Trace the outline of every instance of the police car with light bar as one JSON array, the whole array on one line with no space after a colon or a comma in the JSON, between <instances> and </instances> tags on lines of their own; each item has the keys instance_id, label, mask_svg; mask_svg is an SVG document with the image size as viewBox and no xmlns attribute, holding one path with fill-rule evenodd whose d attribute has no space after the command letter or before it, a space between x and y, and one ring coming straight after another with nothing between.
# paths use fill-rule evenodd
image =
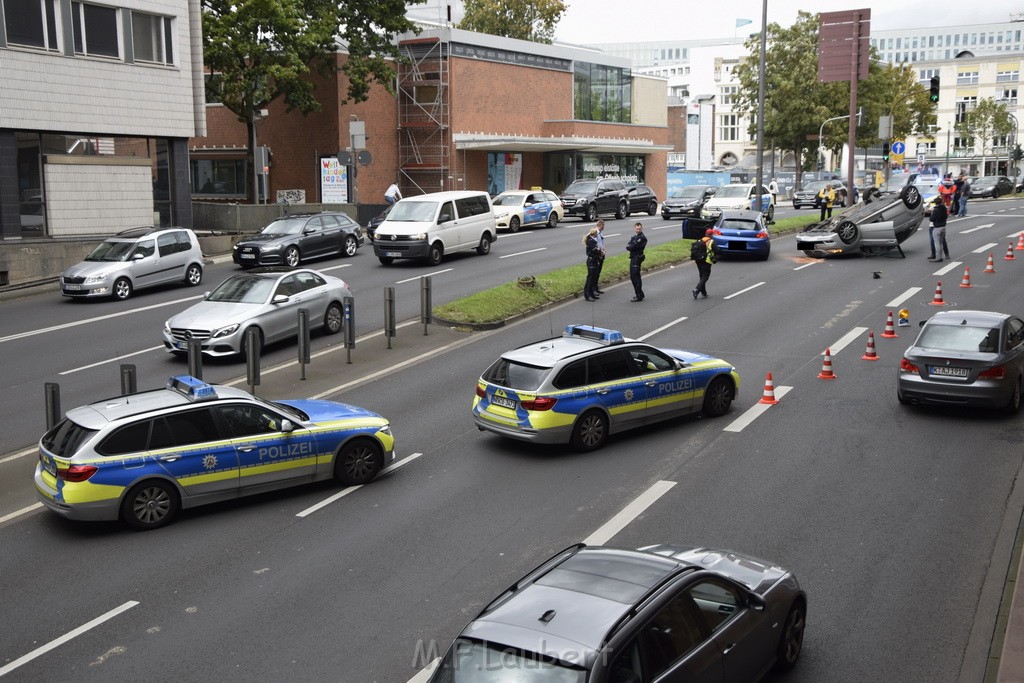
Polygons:
<instances>
[{"instance_id":1,"label":"police car with light bar","mask_svg":"<svg viewBox=\"0 0 1024 683\"><path fill-rule=\"evenodd\" d=\"M584 325L568 325L561 337L540 341L505 353L480 376L471 410L477 427L506 437L540 443L569 443L578 450L589 451L601 447L610 434L700 411L711 417L728 413L741 381L733 365L700 352L659 348L625 338L620 331Z\"/></svg>"},{"instance_id":2,"label":"police car with light bar","mask_svg":"<svg viewBox=\"0 0 1024 683\"><path fill-rule=\"evenodd\" d=\"M181 509L332 478L346 485L366 484L395 459L394 440L388 419L363 408L325 400L268 401L231 387L208 384L186 374L170 378L165 388L108 399L70 410L39 442L39 461L34 473L37 496L48 509L71 520L118 520L141 531L169 524Z\"/></svg>"}]
</instances>

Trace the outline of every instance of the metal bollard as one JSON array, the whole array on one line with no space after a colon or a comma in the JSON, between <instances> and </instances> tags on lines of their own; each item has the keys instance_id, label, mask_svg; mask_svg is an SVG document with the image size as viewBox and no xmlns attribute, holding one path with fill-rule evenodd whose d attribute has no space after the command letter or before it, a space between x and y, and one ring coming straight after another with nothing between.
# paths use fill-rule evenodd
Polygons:
<instances>
[{"instance_id":1,"label":"metal bollard","mask_svg":"<svg viewBox=\"0 0 1024 683\"><path fill-rule=\"evenodd\" d=\"M255 394L255 387L260 384L260 359L261 349L260 334L258 328L251 327L246 330L246 362L247 382L250 388L250 393Z\"/></svg>"},{"instance_id":2,"label":"metal bollard","mask_svg":"<svg viewBox=\"0 0 1024 683\"><path fill-rule=\"evenodd\" d=\"M46 382L44 385L44 391L46 418L46 429L48 431L60 421L62 414L60 404L60 387L58 383Z\"/></svg>"},{"instance_id":3,"label":"metal bollard","mask_svg":"<svg viewBox=\"0 0 1024 683\"><path fill-rule=\"evenodd\" d=\"M137 393L137 367L133 364L120 364L120 370L121 396L131 395Z\"/></svg>"},{"instance_id":4,"label":"metal bollard","mask_svg":"<svg viewBox=\"0 0 1024 683\"><path fill-rule=\"evenodd\" d=\"M347 355L347 364L352 364L351 351L355 346L356 341L355 337L354 322L354 298L350 296L343 299L344 313L344 339Z\"/></svg>"},{"instance_id":5,"label":"metal bollard","mask_svg":"<svg viewBox=\"0 0 1024 683\"><path fill-rule=\"evenodd\" d=\"M298 362L300 365L300 380L306 380L306 365L311 361L310 344L310 333L309 310L301 307L298 311Z\"/></svg>"},{"instance_id":6,"label":"metal bollard","mask_svg":"<svg viewBox=\"0 0 1024 683\"><path fill-rule=\"evenodd\" d=\"M391 338L395 336L395 292L393 287L386 287L384 291L385 307L385 312L384 331L387 341L387 349L391 349Z\"/></svg>"},{"instance_id":7,"label":"metal bollard","mask_svg":"<svg viewBox=\"0 0 1024 683\"><path fill-rule=\"evenodd\" d=\"M432 313L432 285L430 276L421 277L421 322L424 327L423 332L424 336L428 335L428 326L432 321L431 315Z\"/></svg>"},{"instance_id":8,"label":"metal bollard","mask_svg":"<svg viewBox=\"0 0 1024 683\"><path fill-rule=\"evenodd\" d=\"M193 338L189 338L187 343L188 353L188 374L193 377L200 380L203 379L202 346L201 340Z\"/></svg>"}]
</instances>

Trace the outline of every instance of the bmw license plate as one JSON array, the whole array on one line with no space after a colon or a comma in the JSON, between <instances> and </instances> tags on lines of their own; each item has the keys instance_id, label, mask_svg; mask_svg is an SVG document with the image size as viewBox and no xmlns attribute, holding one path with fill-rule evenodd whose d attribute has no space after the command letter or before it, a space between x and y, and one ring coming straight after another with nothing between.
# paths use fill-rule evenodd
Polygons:
<instances>
[{"instance_id":1,"label":"bmw license plate","mask_svg":"<svg viewBox=\"0 0 1024 683\"><path fill-rule=\"evenodd\" d=\"M385 252L385 256L387 257L391 257L396 258L401 257L401 253L399 252Z\"/></svg>"},{"instance_id":2,"label":"bmw license plate","mask_svg":"<svg viewBox=\"0 0 1024 683\"><path fill-rule=\"evenodd\" d=\"M79 291L82 289L81 285L71 284L65 284L64 289L68 291Z\"/></svg>"},{"instance_id":3,"label":"bmw license plate","mask_svg":"<svg viewBox=\"0 0 1024 683\"><path fill-rule=\"evenodd\" d=\"M239 256L243 259L253 259L255 258L255 254L247 253L243 253Z\"/></svg>"},{"instance_id":4,"label":"bmw license plate","mask_svg":"<svg viewBox=\"0 0 1024 683\"><path fill-rule=\"evenodd\" d=\"M492 396L491 401L493 404L502 407L512 410L515 410L517 407L517 401L504 397L496 396Z\"/></svg>"},{"instance_id":5,"label":"bmw license plate","mask_svg":"<svg viewBox=\"0 0 1024 683\"><path fill-rule=\"evenodd\" d=\"M930 374L938 376L943 376L961 378L968 378L968 369L959 367L935 366L931 366L929 369Z\"/></svg>"},{"instance_id":6,"label":"bmw license plate","mask_svg":"<svg viewBox=\"0 0 1024 683\"><path fill-rule=\"evenodd\" d=\"M45 471L55 477L57 476L57 469L55 464L53 460L49 458L44 457L42 460L42 464Z\"/></svg>"}]
</instances>

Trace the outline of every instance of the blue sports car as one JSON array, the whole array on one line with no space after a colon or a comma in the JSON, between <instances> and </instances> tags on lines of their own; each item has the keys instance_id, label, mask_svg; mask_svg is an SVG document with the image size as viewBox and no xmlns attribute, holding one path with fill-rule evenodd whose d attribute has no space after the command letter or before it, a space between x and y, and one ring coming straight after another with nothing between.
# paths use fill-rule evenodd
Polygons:
<instances>
[{"instance_id":1,"label":"blue sports car","mask_svg":"<svg viewBox=\"0 0 1024 683\"><path fill-rule=\"evenodd\" d=\"M770 253L771 245L769 232L763 216L760 212L748 210L728 210L721 213L713 227L713 240L720 254L749 256L762 260L768 260Z\"/></svg>"}]
</instances>

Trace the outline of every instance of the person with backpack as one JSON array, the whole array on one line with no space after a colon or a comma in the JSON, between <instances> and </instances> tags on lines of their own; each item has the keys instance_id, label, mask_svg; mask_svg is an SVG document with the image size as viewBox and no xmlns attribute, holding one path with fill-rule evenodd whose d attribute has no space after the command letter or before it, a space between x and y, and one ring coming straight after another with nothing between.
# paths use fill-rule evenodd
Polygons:
<instances>
[{"instance_id":1,"label":"person with backpack","mask_svg":"<svg viewBox=\"0 0 1024 683\"><path fill-rule=\"evenodd\" d=\"M713 239L713 229L707 229L703 238L694 242L691 246L691 257L695 262L699 275L698 285L691 291L695 300L699 293L703 298L707 298L706 283L710 277L712 265L718 261L718 251Z\"/></svg>"}]
</instances>

